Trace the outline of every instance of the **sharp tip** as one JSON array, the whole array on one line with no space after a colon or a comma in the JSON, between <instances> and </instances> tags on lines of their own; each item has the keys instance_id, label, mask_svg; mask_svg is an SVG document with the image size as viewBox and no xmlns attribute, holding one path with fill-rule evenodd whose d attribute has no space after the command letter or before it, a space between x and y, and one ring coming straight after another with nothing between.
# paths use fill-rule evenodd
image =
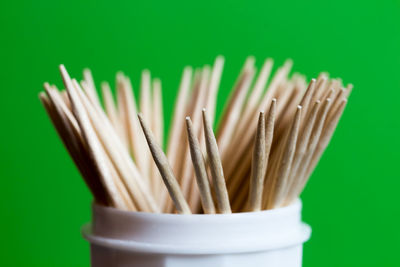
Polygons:
<instances>
[{"instance_id":1,"label":"sharp tip","mask_svg":"<svg viewBox=\"0 0 400 267\"><path fill-rule=\"evenodd\" d=\"M64 64L60 64L59 67L60 71L62 72L66 72L66 69Z\"/></svg>"},{"instance_id":2,"label":"sharp tip","mask_svg":"<svg viewBox=\"0 0 400 267\"><path fill-rule=\"evenodd\" d=\"M46 98L46 94L42 91L41 92L40 91L38 95L39 99L41 99Z\"/></svg>"},{"instance_id":3,"label":"sharp tip","mask_svg":"<svg viewBox=\"0 0 400 267\"><path fill-rule=\"evenodd\" d=\"M225 59L223 55L219 55L216 57L216 61L224 61Z\"/></svg>"},{"instance_id":4,"label":"sharp tip","mask_svg":"<svg viewBox=\"0 0 400 267\"><path fill-rule=\"evenodd\" d=\"M156 86L154 87L157 87L152 89L154 90L155 89L159 90L161 88L159 88L161 85L161 79L159 78L154 78L153 81L153 86L155 83Z\"/></svg>"},{"instance_id":5,"label":"sharp tip","mask_svg":"<svg viewBox=\"0 0 400 267\"><path fill-rule=\"evenodd\" d=\"M287 64L292 65L293 64L293 60L290 58L288 58L286 59L284 64L286 65Z\"/></svg>"}]
</instances>

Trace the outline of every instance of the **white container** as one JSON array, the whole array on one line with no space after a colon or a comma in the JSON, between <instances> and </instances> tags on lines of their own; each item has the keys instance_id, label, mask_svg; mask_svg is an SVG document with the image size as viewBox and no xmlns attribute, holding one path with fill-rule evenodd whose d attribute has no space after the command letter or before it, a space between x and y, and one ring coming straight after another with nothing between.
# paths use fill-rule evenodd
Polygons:
<instances>
[{"instance_id":1,"label":"white container","mask_svg":"<svg viewBox=\"0 0 400 267\"><path fill-rule=\"evenodd\" d=\"M91 243L91 267L137 267L205 267L212 266L241 267L245 266L252 267L264 266L273 267L300 267L302 263L302 244L309 239L311 231L310 227L301 221L301 202L297 201L288 207L265 211L229 214L203 215L158 214L138 212L128 212L97 205L93 205L93 223L85 225L82 229L83 236Z\"/></svg>"}]
</instances>

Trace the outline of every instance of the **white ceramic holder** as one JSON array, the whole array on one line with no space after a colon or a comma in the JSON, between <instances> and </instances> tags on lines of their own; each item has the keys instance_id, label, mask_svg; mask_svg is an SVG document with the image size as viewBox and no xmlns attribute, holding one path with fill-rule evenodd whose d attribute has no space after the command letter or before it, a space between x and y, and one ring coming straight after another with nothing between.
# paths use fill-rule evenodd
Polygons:
<instances>
[{"instance_id":1,"label":"white ceramic holder","mask_svg":"<svg viewBox=\"0 0 400 267\"><path fill-rule=\"evenodd\" d=\"M300 267L302 263L302 244L309 239L311 231L310 227L301 221L301 202L299 200L289 206L282 208L258 212L208 215L204 214L189 215L171 214L160 214L122 211L112 208L97 205L93 205L93 222L84 226L82 230L83 236L91 243L91 267L137 267L206 267L210 266L227 267L259 266L278 267Z\"/></svg>"}]
</instances>

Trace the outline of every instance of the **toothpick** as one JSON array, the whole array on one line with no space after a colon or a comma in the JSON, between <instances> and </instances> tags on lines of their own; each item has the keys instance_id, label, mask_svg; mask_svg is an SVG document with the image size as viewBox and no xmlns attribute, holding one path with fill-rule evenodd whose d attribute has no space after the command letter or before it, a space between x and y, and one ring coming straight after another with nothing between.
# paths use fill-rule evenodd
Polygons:
<instances>
[{"instance_id":1,"label":"toothpick","mask_svg":"<svg viewBox=\"0 0 400 267\"><path fill-rule=\"evenodd\" d=\"M273 97L274 99L280 84L285 80L292 66L292 60L287 60L282 67L279 68L273 77L267 89L258 106L252 108L252 112L247 112L247 116L245 111L236 128L236 133L233 137L231 141L234 144L242 143L242 141L247 133L254 133L256 126L257 122L251 119L256 115L256 110L267 110ZM227 150L226 154L227 156L232 154L232 151ZM228 157L223 156L223 159ZM230 146L233 148L236 146ZM224 165L225 167L225 160ZM228 178L229 181L229 175Z\"/></svg>"},{"instance_id":2,"label":"toothpick","mask_svg":"<svg viewBox=\"0 0 400 267\"><path fill-rule=\"evenodd\" d=\"M91 125L84 108L80 103L79 98L73 87L72 82L64 66L65 65L60 65L60 70L63 78L64 84L70 97L73 111L77 119L88 147L89 153L93 159L96 167L100 175L100 178L104 186L107 191L111 201L114 207L124 210L128 209L123 200L120 196L117 189L110 172L106 165L104 155L102 152L101 146L95 134L94 130Z\"/></svg>"},{"instance_id":3,"label":"toothpick","mask_svg":"<svg viewBox=\"0 0 400 267\"><path fill-rule=\"evenodd\" d=\"M150 71L146 69L142 71L141 83L140 90L140 110L147 122L151 125L152 123L152 115L151 108L152 104L151 91L151 76Z\"/></svg>"},{"instance_id":4,"label":"toothpick","mask_svg":"<svg viewBox=\"0 0 400 267\"><path fill-rule=\"evenodd\" d=\"M203 101L207 87L208 82L209 68L208 66L204 66L204 68L196 68L194 72L193 84L190 90L190 94L183 114L190 116L195 120L197 120L197 116L198 110L203 105ZM173 169L177 175L178 181L182 187L184 196L187 197L187 193L189 188L189 181L185 179L191 173L188 169L190 165L190 158L188 150L188 145L186 135L186 131L182 128L180 139L180 145L176 149L176 155L175 164L173 165ZM165 209L167 212L171 212L173 208L173 205L169 197L165 202L166 204ZM182 124L184 122L181 117ZM197 111L196 113L193 111Z\"/></svg>"},{"instance_id":5,"label":"toothpick","mask_svg":"<svg viewBox=\"0 0 400 267\"><path fill-rule=\"evenodd\" d=\"M104 148L119 174L131 197L139 209L143 211L157 212L158 208L148 188L144 183L131 159L128 154L126 149L124 149L118 139L116 134L106 116L101 110L97 110L95 105L91 105L76 81L72 80L73 85L88 114L89 119L93 124L94 128L100 139Z\"/></svg>"},{"instance_id":6,"label":"toothpick","mask_svg":"<svg viewBox=\"0 0 400 267\"><path fill-rule=\"evenodd\" d=\"M299 105L303 106L302 107L302 120L303 122L306 118L308 113L308 109L315 89L316 79L312 79L309 84L308 87L305 92L301 101Z\"/></svg>"},{"instance_id":7,"label":"toothpick","mask_svg":"<svg viewBox=\"0 0 400 267\"><path fill-rule=\"evenodd\" d=\"M105 110L107 114L107 115L114 127L117 131L118 133L121 129L120 128L120 123L117 110L111 91L110 85L106 82L102 82L101 85L102 93L105 106Z\"/></svg>"},{"instance_id":8,"label":"toothpick","mask_svg":"<svg viewBox=\"0 0 400 267\"><path fill-rule=\"evenodd\" d=\"M259 74L249 97L245 104L245 108L243 109L243 113L240 120L242 120L242 118L248 118L253 112L254 108L258 105L261 100L262 96L263 96L265 87L270 76L273 64L273 60L269 58L267 59L266 59L262 68Z\"/></svg>"},{"instance_id":9,"label":"toothpick","mask_svg":"<svg viewBox=\"0 0 400 267\"><path fill-rule=\"evenodd\" d=\"M333 101L331 105L331 107L329 111L327 116L328 120L329 121L336 113L341 104L344 99L346 99L346 93L347 95L346 89L342 88L341 88L338 93L336 98Z\"/></svg>"},{"instance_id":10,"label":"toothpick","mask_svg":"<svg viewBox=\"0 0 400 267\"><path fill-rule=\"evenodd\" d=\"M221 162L218 149L217 143L213 132L212 127L207 117L204 108L203 110L203 116L204 134L206 143L207 153L210 165L213 183L215 189L217 200L217 204L218 208L221 213L231 213L231 207L230 209L229 199L227 191Z\"/></svg>"},{"instance_id":11,"label":"toothpick","mask_svg":"<svg viewBox=\"0 0 400 267\"><path fill-rule=\"evenodd\" d=\"M262 194L264 181L265 159L265 151L266 147L265 142L265 122L264 113L265 112L261 111L259 117L257 130L253 152L250 185L250 189L248 201L249 211L260 211L262 203Z\"/></svg>"},{"instance_id":12,"label":"toothpick","mask_svg":"<svg viewBox=\"0 0 400 267\"><path fill-rule=\"evenodd\" d=\"M69 110L71 110L71 104L69 99L68 94L66 90L61 90L60 92L61 98L62 96L63 101ZM54 85L53 87L54 89L58 91L58 90Z\"/></svg>"},{"instance_id":13,"label":"toothpick","mask_svg":"<svg viewBox=\"0 0 400 267\"><path fill-rule=\"evenodd\" d=\"M299 190L308 179L306 175L307 170L319 140L329 109L331 105L331 99L327 98L324 102L318 113L310 138L306 154L301 162L300 167L297 173L298 178L294 187L294 192L297 194ZM288 197L293 197L292 195Z\"/></svg>"},{"instance_id":14,"label":"toothpick","mask_svg":"<svg viewBox=\"0 0 400 267\"><path fill-rule=\"evenodd\" d=\"M179 149L179 145L183 130L183 125L182 114L185 114L186 107L186 103L189 93L190 86L192 74L192 69L190 66L186 66L183 72L178 94L175 104L174 112L173 114L172 123L170 127L169 139L167 147L167 155L168 159L171 163L171 166L175 166L175 162L178 157L177 153Z\"/></svg>"},{"instance_id":15,"label":"toothpick","mask_svg":"<svg viewBox=\"0 0 400 267\"><path fill-rule=\"evenodd\" d=\"M279 207L284 198L284 194L287 189L287 178L290 173L290 169L295 151L300 123L301 113L301 106L297 106L296 113L294 117L290 132L287 138L285 147L283 155L279 165L278 173L277 174L275 187L273 193L271 193L269 207L273 206L275 207Z\"/></svg>"},{"instance_id":16,"label":"toothpick","mask_svg":"<svg viewBox=\"0 0 400 267\"><path fill-rule=\"evenodd\" d=\"M152 128L155 135L157 141L161 147L163 146L164 136L164 127L162 99L161 86L161 81L157 78L153 80L153 108L152 112L153 116L153 123ZM156 165L152 161L151 166L151 171L150 173L152 189L156 196L159 197L160 193L160 188L162 185Z\"/></svg>"},{"instance_id":17,"label":"toothpick","mask_svg":"<svg viewBox=\"0 0 400 267\"><path fill-rule=\"evenodd\" d=\"M273 140L275 123L276 111L276 105L277 99L273 98L270 106L266 123L266 133L265 135L266 139L265 143L266 147L265 166L264 177L265 175L266 170L267 171L270 153L272 145Z\"/></svg>"},{"instance_id":18,"label":"toothpick","mask_svg":"<svg viewBox=\"0 0 400 267\"><path fill-rule=\"evenodd\" d=\"M192 121L191 123L190 117L186 117L186 121L188 138L192 160L193 165L195 171L197 184L200 192L201 202L205 213L211 214L215 213L215 208L211 193L209 182L205 165L199 142L194 131Z\"/></svg>"},{"instance_id":19,"label":"toothpick","mask_svg":"<svg viewBox=\"0 0 400 267\"><path fill-rule=\"evenodd\" d=\"M82 138L80 129L78 123L75 118L71 111L67 106L58 91L50 86L48 83L45 83L44 86L46 92L49 98L49 100L54 108L54 110L63 121L65 121L66 130L78 138ZM74 144L75 147L77 147L77 144Z\"/></svg>"},{"instance_id":20,"label":"toothpick","mask_svg":"<svg viewBox=\"0 0 400 267\"><path fill-rule=\"evenodd\" d=\"M153 110L152 112L153 116L153 131L157 141L163 147L164 131L163 113L162 98L161 83L160 79L156 78L153 81L153 106L152 104Z\"/></svg>"},{"instance_id":21,"label":"toothpick","mask_svg":"<svg viewBox=\"0 0 400 267\"><path fill-rule=\"evenodd\" d=\"M112 94L110 86L107 82L103 82L101 85L102 92L104 104L105 106L105 110L109 119L116 131L121 140L121 141L125 147L128 147L128 143L126 134L127 130L125 128L124 123L126 123L120 119L122 118L126 119L125 112L126 111L119 111L125 113L120 116L118 110Z\"/></svg>"},{"instance_id":22,"label":"toothpick","mask_svg":"<svg viewBox=\"0 0 400 267\"><path fill-rule=\"evenodd\" d=\"M208 93L208 97L206 105L206 107L208 111L211 124L213 125L214 121L215 114L216 104L217 95L223 68L224 64L224 57L222 56L218 56L215 60L213 68L211 73L209 86Z\"/></svg>"},{"instance_id":23,"label":"toothpick","mask_svg":"<svg viewBox=\"0 0 400 267\"><path fill-rule=\"evenodd\" d=\"M328 83L328 74L326 73L320 73L317 79L314 92L312 97L312 101L314 102L318 100L320 100L320 95L324 90L324 89Z\"/></svg>"},{"instance_id":24,"label":"toothpick","mask_svg":"<svg viewBox=\"0 0 400 267\"><path fill-rule=\"evenodd\" d=\"M230 101L230 105L227 107L226 114L223 118L221 126L218 129L218 146L220 147L221 151L225 151L228 145L231 140L234 133L235 126L236 126L240 118L240 114L247 95L249 89L255 73L254 69L250 69L249 71L246 71L241 82L238 87L238 91L233 97Z\"/></svg>"},{"instance_id":25,"label":"toothpick","mask_svg":"<svg viewBox=\"0 0 400 267\"><path fill-rule=\"evenodd\" d=\"M201 122L201 109L206 102L207 92L208 87L207 86L209 79L210 70L209 66L205 66L202 73L201 80L199 86L199 93L194 102L194 106L191 107L192 111L190 113L194 122L197 124L194 126L194 130L198 137L199 135L200 137L201 125L199 122ZM193 173L190 164L191 161L190 156L190 150L187 145L185 145L183 166L181 174L182 176L182 189L185 196L188 197L190 190Z\"/></svg>"},{"instance_id":26,"label":"toothpick","mask_svg":"<svg viewBox=\"0 0 400 267\"><path fill-rule=\"evenodd\" d=\"M156 143L155 138L146 124L142 115L138 113L138 117L152 155L161 175L170 195L175 205L177 212L183 214L190 214L191 212L177 181L168 162L167 158L159 145Z\"/></svg>"},{"instance_id":27,"label":"toothpick","mask_svg":"<svg viewBox=\"0 0 400 267\"><path fill-rule=\"evenodd\" d=\"M151 91L151 75L149 70L143 70L142 72L140 92L140 111L143 115L146 121L151 125L153 124L152 119L153 121L153 115L151 111L152 102ZM141 169L142 175L149 180L150 168L150 155L146 152L142 152L140 156L143 159L141 160L143 165Z\"/></svg>"},{"instance_id":28,"label":"toothpick","mask_svg":"<svg viewBox=\"0 0 400 267\"><path fill-rule=\"evenodd\" d=\"M293 187L295 182L297 178L299 168L302 161L306 152L311 133L313 128L319 107L320 102L318 99L314 104L310 112L310 115L304 125L302 133L300 135L298 143L296 149L289 177L288 188L289 188L288 193L290 199L293 193Z\"/></svg>"},{"instance_id":29,"label":"toothpick","mask_svg":"<svg viewBox=\"0 0 400 267\"><path fill-rule=\"evenodd\" d=\"M130 150L133 155L138 168L140 172L147 184L149 183L148 176L146 176L149 170L146 161L147 150L145 148L145 137L140 129L139 122L136 116L137 110L135 98L131 85L130 80L120 75L118 79L119 87L118 85L119 94L121 97L121 111L123 111L129 144Z\"/></svg>"},{"instance_id":30,"label":"toothpick","mask_svg":"<svg viewBox=\"0 0 400 267\"><path fill-rule=\"evenodd\" d=\"M243 86L244 81L246 80L246 76L250 76L249 75L252 71L254 75L255 69L254 64L255 60L253 56L249 56L246 60L242 69L228 98L228 100L224 107L222 116L220 121L218 125L218 132L217 139L219 139L220 132L222 132L225 127L225 125L227 121L227 117L229 116L230 112L234 106L235 101L237 101L238 95L241 92L245 89Z\"/></svg>"},{"instance_id":31,"label":"toothpick","mask_svg":"<svg viewBox=\"0 0 400 267\"><path fill-rule=\"evenodd\" d=\"M93 78L92 74L90 70L91 69L86 68L83 72L83 75L85 83L83 83L85 91L88 96L88 97L94 105L99 105L97 106L101 107L100 101L97 93Z\"/></svg>"},{"instance_id":32,"label":"toothpick","mask_svg":"<svg viewBox=\"0 0 400 267\"><path fill-rule=\"evenodd\" d=\"M120 135L121 142L123 143L124 147L130 151L130 153L134 154L134 151L130 150L132 149L130 141L128 138L129 134L129 128L127 114L126 100L126 96L124 95L123 88L125 85L125 79L124 75L120 72L116 74L116 96L117 100L116 102L118 117L119 124L119 128L121 128ZM137 162L138 167L140 168L140 162Z\"/></svg>"}]
</instances>

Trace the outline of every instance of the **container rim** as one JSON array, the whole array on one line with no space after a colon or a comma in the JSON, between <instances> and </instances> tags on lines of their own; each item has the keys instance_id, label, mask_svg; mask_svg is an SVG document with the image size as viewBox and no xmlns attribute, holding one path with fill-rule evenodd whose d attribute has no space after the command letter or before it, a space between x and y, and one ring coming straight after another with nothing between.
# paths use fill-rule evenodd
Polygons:
<instances>
[{"instance_id":1,"label":"container rim","mask_svg":"<svg viewBox=\"0 0 400 267\"><path fill-rule=\"evenodd\" d=\"M146 217L150 218L154 217L161 218L166 218L170 219L173 218L186 217L185 219L186 221L189 217L199 219L200 217L204 218L219 217L217 218L228 217L245 217L243 216L249 217L269 214L273 215L277 213L284 213L289 212L295 210L302 210L302 202L300 198L298 198L290 204L286 206L267 210L256 211L250 212L238 212L227 214L218 213L214 214L189 214L167 213L146 212L140 211L128 211L119 209L112 207L107 206L93 202L92 205L92 209L101 209L106 210L115 214L128 214Z\"/></svg>"},{"instance_id":2,"label":"container rim","mask_svg":"<svg viewBox=\"0 0 400 267\"><path fill-rule=\"evenodd\" d=\"M228 214L194 214L190 215L153 213L125 211L94 204L93 209L95 225L87 224L82 227L82 236L92 244L119 250L131 251L139 253L187 255L199 255L232 254L254 252L278 249L300 245L310 238L311 228L301 221L301 201L298 200L286 207L256 212L248 212ZM163 237L159 238L158 234L169 236L166 242ZM97 221L103 217L107 221ZM98 222L101 228L94 227ZM103 229L96 233L92 230ZM213 234L208 234L211 227ZM219 240L227 241L221 244ZM125 222L120 225L119 220Z\"/></svg>"}]
</instances>

